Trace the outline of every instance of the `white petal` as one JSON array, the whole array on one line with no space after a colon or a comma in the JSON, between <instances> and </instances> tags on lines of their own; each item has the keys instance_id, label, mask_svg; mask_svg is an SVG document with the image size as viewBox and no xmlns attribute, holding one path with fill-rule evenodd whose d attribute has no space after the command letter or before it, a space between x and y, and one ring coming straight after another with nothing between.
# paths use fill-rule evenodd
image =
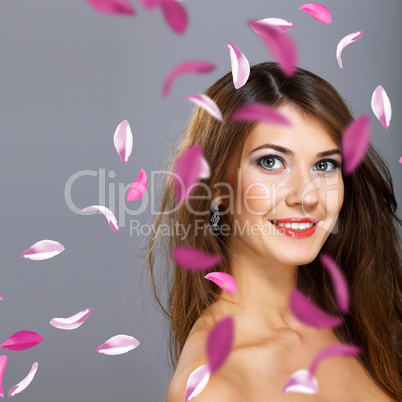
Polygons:
<instances>
[{"instance_id":1,"label":"white petal","mask_svg":"<svg viewBox=\"0 0 402 402\"><path fill-rule=\"evenodd\" d=\"M232 72L234 84L235 88L238 89L242 87L247 81L249 77L250 73L250 66L248 61L245 55L234 45L230 42L226 41L230 54Z\"/></svg>"},{"instance_id":2,"label":"white petal","mask_svg":"<svg viewBox=\"0 0 402 402\"><path fill-rule=\"evenodd\" d=\"M38 363L36 361L32 366L32 367L28 375L19 383L10 389L8 396L9 397L11 397L25 390L32 381L36 373L38 367Z\"/></svg>"},{"instance_id":3,"label":"white petal","mask_svg":"<svg viewBox=\"0 0 402 402\"><path fill-rule=\"evenodd\" d=\"M204 94L193 94L186 96L186 100L187 99L192 102L199 106L205 110L217 119L221 121L223 119L220 111L218 107L214 101L211 98Z\"/></svg>"},{"instance_id":4,"label":"white petal","mask_svg":"<svg viewBox=\"0 0 402 402\"><path fill-rule=\"evenodd\" d=\"M126 164L131 154L133 146L133 138L130 126L127 120L123 120L118 126L115 131L113 139L116 150L118 152L123 164Z\"/></svg>"},{"instance_id":5,"label":"white petal","mask_svg":"<svg viewBox=\"0 0 402 402\"><path fill-rule=\"evenodd\" d=\"M386 93L384 88L379 84L372 94L371 105L373 112L380 121L387 130L391 122L392 110L390 100Z\"/></svg>"},{"instance_id":6,"label":"white petal","mask_svg":"<svg viewBox=\"0 0 402 402\"><path fill-rule=\"evenodd\" d=\"M56 328L62 329L71 330L75 329L81 326L88 317L92 311L92 309L86 309L70 317L66 318L53 318L50 322L50 324Z\"/></svg>"},{"instance_id":7,"label":"white petal","mask_svg":"<svg viewBox=\"0 0 402 402\"><path fill-rule=\"evenodd\" d=\"M56 241L46 239L39 241L34 244L28 249L21 254L21 256L27 259L34 260L43 260L51 258L61 253L65 248L63 245Z\"/></svg>"},{"instance_id":8,"label":"white petal","mask_svg":"<svg viewBox=\"0 0 402 402\"><path fill-rule=\"evenodd\" d=\"M210 376L210 366L207 364L199 367L192 372L189 377L187 381L186 390L186 395L185 402L186 402L194 398L200 394L208 383Z\"/></svg>"},{"instance_id":9,"label":"white petal","mask_svg":"<svg viewBox=\"0 0 402 402\"><path fill-rule=\"evenodd\" d=\"M287 31L295 27L296 26L292 23L286 20L279 18L266 18L257 21L255 21L263 24L272 25L273 25L281 29L282 33ZM258 31L258 24L256 27L252 27L256 33L260 33Z\"/></svg>"},{"instance_id":10,"label":"white petal","mask_svg":"<svg viewBox=\"0 0 402 402\"><path fill-rule=\"evenodd\" d=\"M135 348L140 344L138 340L131 336L122 334L111 337L103 344L99 346L96 350L97 352L108 355L118 355L126 353Z\"/></svg>"},{"instance_id":11,"label":"white petal","mask_svg":"<svg viewBox=\"0 0 402 402\"><path fill-rule=\"evenodd\" d=\"M112 230L113 230L118 233L119 233L119 227L116 219L115 216L111 210L104 206L94 205L82 209L82 211L98 210L100 212L106 217Z\"/></svg>"},{"instance_id":12,"label":"white petal","mask_svg":"<svg viewBox=\"0 0 402 402\"><path fill-rule=\"evenodd\" d=\"M346 36L338 43L336 53L338 63L341 69L342 68L343 68L341 55L344 48L351 43L361 38L364 32L365 31L357 31Z\"/></svg>"}]
</instances>

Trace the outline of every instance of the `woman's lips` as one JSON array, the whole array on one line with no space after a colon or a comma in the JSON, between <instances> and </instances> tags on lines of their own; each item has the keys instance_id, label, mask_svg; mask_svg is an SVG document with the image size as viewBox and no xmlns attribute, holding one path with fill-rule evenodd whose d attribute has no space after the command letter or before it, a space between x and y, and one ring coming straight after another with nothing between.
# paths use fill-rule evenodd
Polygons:
<instances>
[{"instance_id":1,"label":"woman's lips","mask_svg":"<svg viewBox=\"0 0 402 402\"><path fill-rule=\"evenodd\" d=\"M296 238L302 238L309 237L314 234L315 231L317 227L318 219L317 222L313 224L313 226L307 229L301 230L295 230L290 228L282 227L276 224L271 221L269 221L272 225L278 229L279 229L280 233L284 233L286 236Z\"/></svg>"}]
</instances>

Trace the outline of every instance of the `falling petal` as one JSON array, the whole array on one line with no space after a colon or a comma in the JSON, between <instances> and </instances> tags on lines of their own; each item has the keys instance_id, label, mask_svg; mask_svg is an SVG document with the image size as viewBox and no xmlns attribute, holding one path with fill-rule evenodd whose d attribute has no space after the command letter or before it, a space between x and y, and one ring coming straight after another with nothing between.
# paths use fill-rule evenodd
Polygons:
<instances>
[{"instance_id":1,"label":"falling petal","mask_svg":"<svg viewBox=\"0 0 402 402\"><path fill-rule=\"evenodd\" d=\"M176 192L176 199L178 203L180 203L187 199L193 192L196 188L196 183L198 183L201 178L208 178L210 173L209 166L202 154L202 149L201 145L194 145L186 150L178 159L174 167L174 181Z\"/></svg>"},{"instance_id":2,"label":"falling petal","mask_svg":"<svg viewBox=\"0 0 402 402\"><path fill-rule=\"evenodd\" d=\"M144 8L149 9L151 9L157 6L162 1L160 0L138 0Z\"/></svg>"},{"instance_id":3,"label":"falling petal","mask_svg":"<svg viewBox=\"0 0 402 402\"><path fill-rule=\"evenodd\" d=\"M178 34L182 34L186 31L188 24L188 14L185 8L181 3L176 0L162 0L159 4L162 10L164 18L167 23L174 32Z\"/></svg>"},{"instance_id":4,"label":"falling petal","mask_svg":"<svg viewBox=\"0 0 402 402\"><path fill-rule=\"evenodd\" d=\"M258 24L252 23L251 26L254 31L259 34L264 34L258 28L260 24L272 25L277 27L278 28L283 32L285 32L295 27L296 26L292 23L283 19L277 18L267 18L259 20L254 22L260 23Z\"/></svg>"},{"instance_id":5,"label":"falling petal","mask_svg":"<svg viewBox=\"0 0 402 402\"><path fill-rule=\"evenodd\" d=\"M266 24L258 21L254 21L249 24L255 32L258 32L258 34L262 39L274 58L278 63L280 65L281 69L286 76L291 76L295 72L298 61L298 51L295 43L290 36L285 33L283 33L281 29L274 25Z\"/></svg>"},{"instance_id":6,"label":"falling petal","mask_svg":"<svg viewBox=\"0 0 402 402\"><path fill-rule=\"evenodd\" d=\"M345 169L345 174L347 175L354 171L364 159L369 145L370 137L370 119L368 115L361 115L348 126L343 134L341 142L342 142L342 153Z\"/></svg>"},{"instance_id":7,"label":"falling petal","mask_svg":"<svg viewBox=\"0 0 402 402\"><path fill-rule=\"evenodd\" d=\"M250 66L248 61L245 55L234 45L228 41L226 41L230 54L232 74L235 88L238 89L242 87L247 81L249 77L250 73Z\"/></svg>"},{"instance_id":8,"label":"falling petal","mask_svg":"<svg viewBox=\"0 0 402 402\"><path fill-rule=\"evenodd\" d=\"M87 0L90 6L91 6L97 11L101 13L108 14L116 14L131 15L135 15L136 13L132 5L126 0Z\"/></svg>"},{"instance_id":9,"label":"falling petal","mask_svg":"<svg viewBox=\"0 0 402 402\"><path fill-rule=\"evenodd\" d=\"M172 251L172 256L176 262L181 267L186 270L194 271L207 269L216 265L221 262L221 256L218 254L207 254L202 251L195 248L189 247L177 247Z\"/></svg>"},{"instance_id":10,"label":"falling petal","mask_svg":"<svg viewBox=\"0 0 402 402\"><path fill-rule=\"evenodd\" d=\"M1 295L0 293L0 300L4 300L3 299Z\"/></svg>"},{"instance_id":11,"label":"falling petal","mask_svg":"<svg viewBox=\"0 0 402 402\"><path fill-rule=\"evenodd\" d=\"M339 326L342 322L342 317L334 317L329 315L322 310L316 305L307 299L307 298L299 289L294 289L291 294L289 302L293 315L300 321L305 324L311 326L318 328L325 328Z\"/></svg>"},{"instance_id":12,"label":"falling petal","mask_svg":"<svg viewBox=\"0 0 402 402\"><path fill-rule=\"evenodd\" d=\"M304 393L313 394L318 392L318 385L317 381L313 375L311 374L309 370L301 369L294 372L289 379L285 384L282 390L282 393L297 392Z\"/></svg>"},{"instance_id":13,"label":"falling petal","mask_svg":"<svg viewBox=\"0 0 402 402\"><path fill-rule=\"evenodd\" d=\"M191 60L180 63L173 68L169 73L163 85L163 97L167 97L169 93L171 85L176 78L180 75L188 73L208 73L215 70L216 66L214 64L207 62L195 60Z\"/></svg>"},{"instance_id":14,"label":"falling petal","mask_svg":"<svg viewBox=\"0 0 402 402\"><path fill-rule=\"evenodd\" d=\"M133 182L128 190L126 197L128 201L131 201L140 199L144 194L146 190L147 186L147 176L145 171L141 168L140 172L138 176L134 182Z\"/></svg>"},{"instance_id":15,"label":"falling petal","mask_svg":"<svg viewBox=\"0 0 402 402\"><path fill-rule=\"evenodd\" d=\"M328 8L320 4L314 3L309 3L301 6L299 9L308 13L314 18L318 21L324 23L324 24L328 24L332 22L332 17L330 12Z\"/></svg>"},{"instance_id":16,"label":"falling petal","mask_svg":"<svg viewBox=\"0 0 402 402\"><path fill-rule=\"evenodd\" d=\"M131 154L133 146L133 137L130 126L127 120L123 120L117 127L115 131L113 139L115 148L119 155L123 163L126 164Z\"/></svg>"},{"instance_id":17,"label":"falling petal","mask_svg":"<svg viewBox=\"0 0 402 402\"><path fill-rule=\"evenodd\" d=\"M135 348L140 344L138 340L131 336L121 334L112 337L103 344L98 347L95 351L103 354L110 355L118 355L126 353Z\"/></svg>"},{"instance_id":18,"label":"falling petal","mask_svg":"<svg viewBox=\"0 0 402 402\"><path fill-rule=\"evenodd\" d=\"M218 120L222 121L223 119L222 115L218 107L214 101L209 97L207 95L201 94L193 94L186 96L186 99L194 103L204 109Z\"/></svg>"},{"instance_id":19,"label":"falling petal","mask_svg":"<svg viewBox=\"0 0 402 402\"><path fill-rule=\"evenodd\" d=\"M194 370L190 375L187 381L186 390L185 402L189 401L199 395L208 383L211 372L210 371L210 367L207 363L207 365L203 365Z\"/></svg>"},{"instance_id":20,"label":"falling petal","mask_svg":"<svg viewBox=\"0 0 402 402\"><path fill-rule=\"evenodd\" d=\"M231 292L236 292L237 290L237 285L235 279L230 275L226 273L220 272L212 272L203 277L210 280L217 284L219 287L226 291Z\"/></svg>"},{"instance_id":21,"label":"falling petal","mask_svg":"<svg viewBox=\"0 0 402 402\"><path fill-rule=\"evenodd\" d=\"M27 259L34 260L43 260L51 258L59 254L64 251L65 247L56 241L50 240L41 240L34 244L20 255L21 256Z\"/></svg>"},{"instance_id":22,"label":"falling petal","mask_svg":"<svg viewBox=\"0 0 402 402\"><path fill-rule=\"evenodd\" d=\"M50 324L56 328L68 330L72 330L77 328L81 326L91 313L93 309L86 309L70 317L66 318L53 318L50 322Z\"/></svg>"},{"instance_id":23,"label":"falling petal","mask_svg":"<svg viewBox=\"0 0 402 402\"><path fill-rule=\"evenodd\" d=\"M208 335L206 347L206 351L210 368L211 374L216 373L224 363L228 357L232 348L234 340L234 320L232 316L227 316L219 321L211 330Z\"/></svg>"},{"instance_id":24,"label":"falling petal","mask_svg":"<svg viewBox=\"0 0 402 402\"><path fill-rule=\"evenodd\" d=\"M402 165L402 155L399 160L399 161Z\"/></svg>"},{"instance_id":25,"label":"falling petal","mask_svg":"<svg viewBox=\"0 0 402 402\"><path fill-rule=\"evenodd\" d=\"M4 398L4 392L3 394L2 384L4 373L6 367L7 361L7 356L5 355L1 355L0 358L0 397Z\"/></svg>"},{"instance_id":26,"label":"falling petal","mask_svg":"<svg viewBox=\"0 0 402 402\"><path fill-rule=\"evenodd\" d=\"M363 36L364 31L357 31L346 36L338 43L336 53L338 63L341 69L342 68L343 68L341 55L344 48L351 43L358 40L359 39Z\"/></svg>"},{"instance_id":27,"label":"falling petal","mask_svg":"<svg viewBox=\"0 0 402 402\"><path fill-rule=\"evenodd\" d=\"M84 211L97 210L103 214L104 214L107 219L112 230L113 230L118 233L119 233L119 229L117 221L112 211L111 211L106 207L105 206L93 205L94 206L90 206L83 209L81 210Z\"/></svg>"},{"instance_id":28,"label":"falling petal","mask_svg":"<svg viewBox=\"0 0 402 402\"><path fill-rule=\"evenodd\" d=\"M373 112L387 130L390 124L392 114L392 110L390 100L386 93L384 88L379 84L372 94L371 105Z\"/></svg>"},{"instance_id":29,"label":"falling petal","mask_svg":"<svg viewBox=\"0 0 402 402\"><path fill-rule=\"evenodd\" d=\"M335 263L329 255L323 253L320 257L321 262L328 270L332 278L332 281L334 285L335 293L337 304L339 308L343 313L347 313L349 309L349 293L347 283L343 273L339 267Z\"/></svg>"},{"instance_id":30,"label":"falling petal","mask_svg":"<svg viewBox=\"0 0 402 402\"><path fill-rule=\"evenodd\" d=\"M31 348L35 346L43 341L43 337L37 333L32 331L23 330L15 333L2 343L0 345L1 348L9 350L18 351L27 349Z\"/></svg>"},{"instance_id":31,"label":"falling petal","mask_svg":"<svg viewBox=\"0 0 402 402\"><path fill-rule=\"evenodd\" d=\"M259 103L253 103L237 109L232 115L231 118L236 121L258 121L263 122L269 124L276 124L286 126L291 126L291 121L283 115L278 111L267 105Z\"/></svg>"},{"instance_id":32,"label":"falling petal","mask_svg":"<svg viewBox=\"0 0 402 402\"><path fill-rule=\"evenodd\" d=\"M18 394L27 388L28 386L32 381L35 375L38 368L38 364L36 361L32 366L30 371L28 375L19 383L10 389L8 396L9 397L16 396L14 395Z\"/></svg>"}]
</instances>

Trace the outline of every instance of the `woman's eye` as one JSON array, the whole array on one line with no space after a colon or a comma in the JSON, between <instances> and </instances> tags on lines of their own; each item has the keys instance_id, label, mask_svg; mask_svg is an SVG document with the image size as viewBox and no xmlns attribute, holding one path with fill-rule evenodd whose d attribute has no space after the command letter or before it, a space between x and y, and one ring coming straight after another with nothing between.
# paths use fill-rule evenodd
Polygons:
<instances>
[{"instance_id":1,"label":"woman's eye","mask_svg":"<svg viewBox=\"0 0 402 402\"><path fill-rule=\"evenodd\" d=\"M268 155L270 156L265 156L259 159L257 162L258 163L265 169L270 170L274 170L276 169L275 166L278 168L280 165L275 162L281 162L281 159L272 155Z\"/></svg>"},{"instance_id":2,"label":"woman's eye","mask_svg":"<svg viewBox=\"0 0 402 402\"><path fill-rule=\"evenodd\" d=\"M319 167L318 168L317 171L327 172L331 173L332 172L336 172L340 167L341 169L341 164L334 160L325 160L317 162L315 166ZM334 166L329 170L327 170L328 166L332 166L330 165Z\"/></svg>"}]
</instances>

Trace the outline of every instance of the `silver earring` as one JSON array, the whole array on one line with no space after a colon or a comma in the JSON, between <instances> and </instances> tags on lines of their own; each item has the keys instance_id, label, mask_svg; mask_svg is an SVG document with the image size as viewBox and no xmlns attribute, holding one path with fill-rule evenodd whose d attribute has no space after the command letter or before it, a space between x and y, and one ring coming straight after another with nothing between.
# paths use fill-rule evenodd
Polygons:
<instances>
[{"instance_id":1,"label":"silver earring","mask_svg":"<svg viewBox=\"0 0 402 402\"><path fill-rule=\"evenodd\" d=\"M212 207L210 220L212 224L212 228L215 233L219 235L220 233L220 228L218 224L219 220L220 220L219 211L219 207L215 201L212 202Z\"/></svg>"}]
</instances>

